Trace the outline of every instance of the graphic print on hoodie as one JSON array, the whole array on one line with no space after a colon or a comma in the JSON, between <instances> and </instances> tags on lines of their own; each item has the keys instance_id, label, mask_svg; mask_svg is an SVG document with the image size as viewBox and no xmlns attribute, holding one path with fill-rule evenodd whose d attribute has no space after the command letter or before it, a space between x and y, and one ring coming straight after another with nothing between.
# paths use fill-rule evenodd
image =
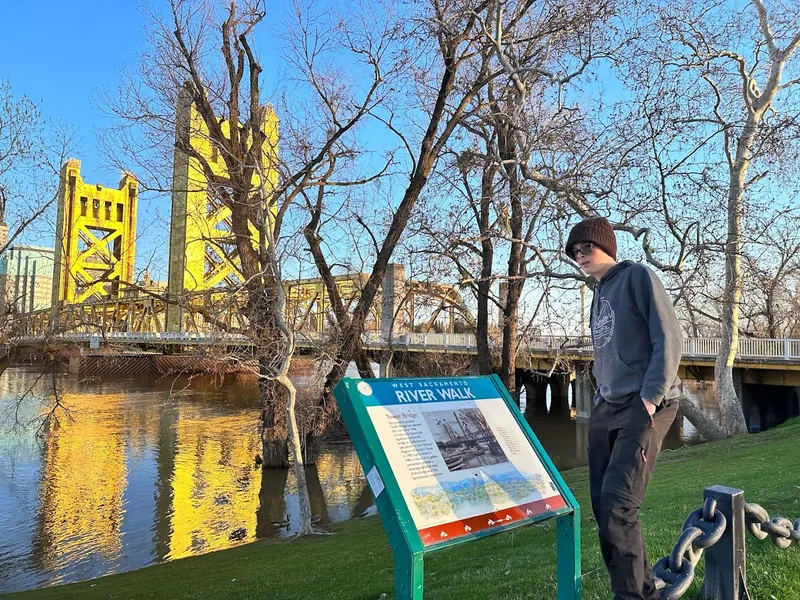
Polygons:
<instances>
[{"instance_id":1,"label":"graphic print on hoodie","mask_svg":"<svg viewBox=\"0 0 800 600\"><path fill-rule=\"evenodd\" d=\"M633 398L645 398L657 404L680 396L680 381L677 374L682 352L682 334L673 306L659 278L646 266L629 261L624 261L612 267L595 287L591 313L591 327L594 350L593 374L598 384L598 395L610 403L626 402Z\"/></svg>"}]
</instances>

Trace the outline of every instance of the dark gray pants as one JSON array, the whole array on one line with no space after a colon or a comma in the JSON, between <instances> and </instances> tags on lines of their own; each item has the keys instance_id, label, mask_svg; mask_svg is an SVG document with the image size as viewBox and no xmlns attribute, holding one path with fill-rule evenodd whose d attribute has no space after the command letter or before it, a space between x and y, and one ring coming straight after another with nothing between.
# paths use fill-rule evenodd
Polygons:
<instances>
[{"instance_id":1,"label":"dark gray pants","mask_svg":"<svg viewBox=\"0 0 800 600\"><path fill-rule=\"evenodd\" d=\"M655 587L647 555L638 514L658 455L667 432L675 418L679 400L665 400L652 418L639 397L635 396L623 404L609 403L602 398L594 409L590 419L588 448L591 498L593 513L598 524L601 551L610 576L615 600L656 600L660 597Z\"/></svg>"}]
</instances>

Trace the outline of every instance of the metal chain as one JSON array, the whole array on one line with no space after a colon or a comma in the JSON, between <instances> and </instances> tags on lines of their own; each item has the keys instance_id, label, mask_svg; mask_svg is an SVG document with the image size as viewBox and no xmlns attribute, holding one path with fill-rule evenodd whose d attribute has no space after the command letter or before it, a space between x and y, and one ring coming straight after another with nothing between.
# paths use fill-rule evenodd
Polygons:
<instances>
[{"instance_id":1,"label":"metal chain","mask_svg":"<svg viewBox=\"0 0 800 600\"><path fill-rule=\"evenodd\" d=\"M727 521L722 512L716 510L717 501L707 497L703 506L692 512L683 524L682 532L670 555L662 558L652 567L656 586L661 592L661 600L677 600L688 590L694 579L695 566L702 556L703 550L710 547L721 539L727 526Z\"/></svg>"},{"instance_id":2,"label":"metal chain","mask_svg":"<svg viewBox=\"0 0 800 600\"><path fill-rule=\"evenodd\" d=\"M692 512L683 524L682 532L670 555L660 559L653 568L656 589L661 591L661 600L677 600L685 594L693 582L696 565L702 557L703 550L710 547L719 541L723 535L727 526L727 521L724 515L716 510L717 501L707 497L703 506ZM793 522L783 517L771 518L766 510L758 504L745 503L745 518L748 529L753 536L760 540L769 537L773 544L781 549L786 548L794 542L800 547L800 517Z\"/></svg>"},{"instance_id":3,"label":"metal chain","mask_svg":"<svg viewBox=\"0 0 800 600\"><path fill-rule=\"evenodd\" d=\"M782 549L788 548L793 541L800 546L800 517L792 523L789 519L777 516L771 519L768 513L762 506L752 503L745 503L745 519L750 533L759 540L769 537L773 544Z\"/></svg>"}]
</instances>

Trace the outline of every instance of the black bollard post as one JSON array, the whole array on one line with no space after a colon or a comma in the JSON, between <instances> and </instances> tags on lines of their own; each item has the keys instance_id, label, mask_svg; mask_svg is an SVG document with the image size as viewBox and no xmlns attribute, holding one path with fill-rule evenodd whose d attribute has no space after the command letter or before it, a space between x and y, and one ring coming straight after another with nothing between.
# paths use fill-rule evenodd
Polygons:
<instances>
[{"instance_id":1,"label":"black bollard post","mask_svg":"<svg viewBox=\"0 0 800 600\"><path fill-rule=\"evenodd\" d=\"M703 597L707 600L750 600L746 585L746 554L745 537L746 529L743 490L716 485L705 489L703 498L711 498L717 501L716 510L722 511L727 521L727 526L721 540L704 551L705 565L705 575Z\"/></svg>"}]
</instances>

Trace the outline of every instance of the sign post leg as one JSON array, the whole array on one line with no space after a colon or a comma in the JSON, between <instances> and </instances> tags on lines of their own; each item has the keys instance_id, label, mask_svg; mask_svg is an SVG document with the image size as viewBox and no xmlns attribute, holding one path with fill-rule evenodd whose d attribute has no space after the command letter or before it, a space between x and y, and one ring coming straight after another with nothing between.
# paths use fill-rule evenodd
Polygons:
<instances>
[{"instance_id":1,"label":"sign post leg","mask_svg":"<svg viewBox=\"0 0 800 600\"><path fill-rule=\"evenodd\" d=\"M406 553L402 556L398 553L395 557L395 594L396 600L422 600L423 596L423 555L421 552L416 554Z\"/></svg>"},{"instance_id":2,"label":"sign post leg","mask_svg":"<svg viewBox=\"0 0 800 600\"><path fill-rule=\"evenodd\" d=\"M562 516L557 518L557 600L580 600L582 596L580 541L580 516L579 507L576 506L572 514Z\"/></svg>"}]
</instances>

